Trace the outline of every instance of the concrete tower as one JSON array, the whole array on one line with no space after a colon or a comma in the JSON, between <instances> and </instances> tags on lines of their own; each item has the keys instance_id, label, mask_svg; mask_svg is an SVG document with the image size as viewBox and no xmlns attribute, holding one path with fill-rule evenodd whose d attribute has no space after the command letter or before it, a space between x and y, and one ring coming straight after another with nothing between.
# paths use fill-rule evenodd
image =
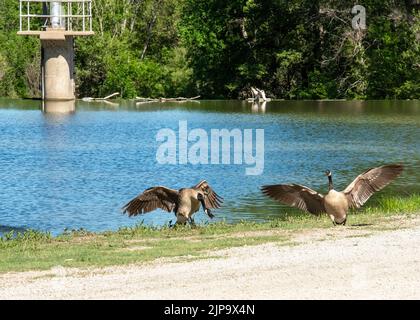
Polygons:
<instances>
[{"instance_id":1,"label":"concrete tower","mask_svg":"<svg viewBox=\"0 0 420 320\"><path fill-rule=\"evenodd\" d=\"M74 62L74 52L73 41L75 36L84 36L93 35L92 26L92 7L91 0L58 0L54 1L42 0L20 0L20 26L19 35L39 36L41 43L41 77L42 99L46 102L45 106L50 106L45 111L63 112L70 111L74 105L75 97Z\"/></svg>"}]
</instances>

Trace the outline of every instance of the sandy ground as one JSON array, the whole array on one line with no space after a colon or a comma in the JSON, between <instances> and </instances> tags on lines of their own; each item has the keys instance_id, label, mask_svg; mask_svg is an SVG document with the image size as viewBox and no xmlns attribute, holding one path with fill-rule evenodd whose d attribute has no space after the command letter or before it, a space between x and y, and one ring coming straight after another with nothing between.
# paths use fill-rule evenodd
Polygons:
<instances>
[{"instance_id":1,"label":"sandy ground","mask_svg":"<svg viewBox=\"0 0 420 320\"><path fill-rule=\"evenodd\" d=\"M420 299L420 223L417 222L413 228L394 231L371 232L348 228L320 231L301 236L293 246L282 246L275 244L230 249L216 252L217 257L192 261L174 261L162 260L147 264L82 270L58 267L42 272L11 273L0 275L0 299L7 299L403 299Z\"/></svg>"}]
</instances>

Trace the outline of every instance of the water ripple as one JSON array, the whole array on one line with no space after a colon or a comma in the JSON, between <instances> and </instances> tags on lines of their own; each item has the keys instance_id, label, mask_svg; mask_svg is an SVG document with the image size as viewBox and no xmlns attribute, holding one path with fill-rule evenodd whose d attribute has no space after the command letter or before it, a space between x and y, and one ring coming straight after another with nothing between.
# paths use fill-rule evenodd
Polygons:
<instances>
[{"instance_id":1,"label":"water ripple","mask_svg":"<svg viewBox=\"0 0 420 320\"><path fill-rule=\"evenodd\" d=\"M389 194L403 192L409 187L412 192L419 192L420 160L420 107L418 102L330 102L326 103L308 102L277 102L269 103L264 114L253 114L249 104L235 101L225 101L178 104L150 104L135 108L131 103L125 101L117 111L101 104L78 103L77 112L67 116L45 115L39 111L39 101L0 100L0 224L8 226L20 226L59 233L66 229L108 230L138 223L143 219L145 223L159 225L174 219L173 215L160 211L140 218L130 219L120 213L121 206L144 189L154 185L166 185L174 188L189 187L205 177L226 200L224 207L215 212L218 220L236 221L247 219L259 221L279 216L289 209L261 196L259 187L265 184L297 182L322 191L326 190L326 180L322 174L326 168L335 171L336 185L343 188L359 173L369 167L390 162L404 162L408 167L404 176L384 191ZM208 130L215 128L261 128L265 130L265 170L262 176L245 176L245 166L213 165L191 165L163 166L156 163L155 156L157 148L155 136L159 129L167 128L177 129L179 120L188 120L190 128L201 128ZM206 221L206 217L200 212L198 220Z\"/></svg>"}]
</instances>

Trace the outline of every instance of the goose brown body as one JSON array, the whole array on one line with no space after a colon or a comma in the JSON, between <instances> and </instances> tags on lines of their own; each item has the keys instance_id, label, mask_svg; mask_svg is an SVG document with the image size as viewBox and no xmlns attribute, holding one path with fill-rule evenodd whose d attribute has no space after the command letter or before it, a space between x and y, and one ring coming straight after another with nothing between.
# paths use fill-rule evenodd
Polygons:
<instances>
[{"instance_id":1,"label":"goose brown body","mask_svg":"<svg viewBox=\"0 0 420 320\"><path fill-rule=\"evenodd\" d=\"M334 190L330 190L327 195L324 196L324 204L326 212L330 217L332 221L338 224L342 224L346 221L347 213L349 207L348 202L346 196L342 193Z\"/></svg>"},{"instance_id":2,"label":"goose brown body","mask_svg":"<svg viewBox=\"0 0 420 320\"><path fill-rule=\"evenodd\" d=\"M176 190L160 186L149 188L126 204L122 209L123 213L126 213L130 216L135 216L153 211L157 209L161 209L168 212L174 212L177 219L177 223L184 224L188 221L193 222L193 216L200 208L201 204L205 212L210 218L214 217L210 210L219 208L223 202L223 198L216 194L207 182L208 181L203 180L193 187Z\"/></svg>"},{"instance_id":3,"label":"goose brown body","mask_svg":"<svg viewBox=\"0 0 420 320\"><path fill-rule=\"evenodd\" d=\"M177 223L185 223L189 219L197 212L199 211L200 207L200 202L198 199L198 191L194 189L180 189L179 192L179 197L177 213Z\"/></svg>"},{"instance_id":4,"label":"goose brown body","mask_svg":"<svg viewBox=\"0 0 420 320\"><path fill-rule=\"evenodd\" d=\"M333 189L332 175L330 171L326 173L329 179L329 191L325 196L305 186L296 184L286 185L270 185L262 187L262 192L266 195L284 204L295 207L315 215L327 213L334 224L345 224L347 219L347 214L350 208L359 208L376 192L381 190L400 175L403 170L403 166L399 164L390 164L367 170L356 178L346 189L340 192Z\"/></svg>"}]
</instances>

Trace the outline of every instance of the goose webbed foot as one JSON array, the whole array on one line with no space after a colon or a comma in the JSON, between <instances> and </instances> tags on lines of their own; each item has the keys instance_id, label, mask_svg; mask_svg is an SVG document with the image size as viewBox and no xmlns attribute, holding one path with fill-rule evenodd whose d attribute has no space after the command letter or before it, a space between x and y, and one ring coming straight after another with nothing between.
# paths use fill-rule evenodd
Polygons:
<instances>
[{"instance_id":1,"label":"goose webbed foot","mask_svg":"<svg viewBox=\"0 0 420 320\"><path fill-rule=\"evenodd\" d=\"M191 227L196 227L196 224L193 218L189 218L188 221Z\"/></svg>"},{"instance_id":2,"label":"goose webbed foot","mask_svg":"<svg viewBox=\"0 0 420 320\"><path fill-rule=\"evenodd\" d=\"M345 226L347 221L347 217L346 219L339 223L334 221L333 222L334 226Z\"/></svg>"},{"instance_id":3,"label":"goose webbed foot","mask_svg":"<svg viewBox=\"0 0 420 320\"><path fill-rule=\"evenodd\" d=\"M346 226L347 219L346 217L343 221L344 222L342 222L338 225L345 226Z\"/></svg>"}]
</instances>

